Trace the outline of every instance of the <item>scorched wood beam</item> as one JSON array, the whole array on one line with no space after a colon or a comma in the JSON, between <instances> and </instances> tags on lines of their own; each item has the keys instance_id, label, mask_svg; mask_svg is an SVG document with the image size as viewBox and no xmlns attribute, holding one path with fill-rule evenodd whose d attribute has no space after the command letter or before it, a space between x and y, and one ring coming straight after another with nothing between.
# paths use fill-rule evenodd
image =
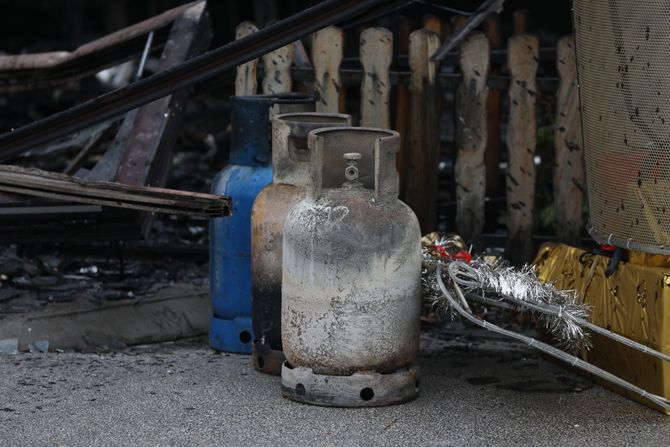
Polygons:
<instances>
[{"instance_id":1,"label":"scorched wood beam","mask_svg":"<svg viewBox=\"0 0 670 447\"><path fill-rule=\"evenodd\" d=\"M0 241L17 242L21 241L106 240L129 240L147 237L153 216L151 212L61 202L40 197L32 197L7 194L0 194ZM138 186L163 186L171 164L173 147L181 127L184 105L189 95L189 90L183 90L134 110L128 113L113 143L91 172L81 169L76 172L76 177L90 181L108 181ZM163 50L159 70L167 70L205 51L209 44L210 28L205 2L192 3L173 23L168 41Z\"/></svg>"},{"instance_id":2,"label":"scorched wood beam","mask_svg":"<svg viewBox=\"0 0 670 447\"><path fill-rule=\"evenodd\" d=\"M231 198L210 194L180 191L162 188L135 186L111 182L99 182L76 179L63 174L48 172L36 169L5 165L0 165L0 191L89 204L132 209L150 212L207 217L218 217L230 215Z\"/></svg>"}]
</instances>

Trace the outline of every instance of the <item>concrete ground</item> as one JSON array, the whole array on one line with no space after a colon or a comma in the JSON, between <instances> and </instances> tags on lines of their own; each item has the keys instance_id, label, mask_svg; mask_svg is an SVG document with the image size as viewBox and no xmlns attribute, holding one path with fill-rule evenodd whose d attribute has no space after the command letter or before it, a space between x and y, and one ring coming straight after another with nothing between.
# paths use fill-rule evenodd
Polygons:
<instances>
[{"instance_id":1,"label":"concrete ground","mask_svg":"<svg viewBox=\"0 0 670 447\"><path fill-rule=\"evenodd\" d=\"M537 357L536 353L477 330L466 332L439 329L424 335L419 363L422 369L420 397L410 403L391 407L363 409L342 409L307 406L281 398L278 379L252 371L247 356L218 354L208 349L205 338L131 348L102 354L62 353L28 354L0 357L0 446L183 445L256 446L520 446L670 446L670 419L637 403L625 399Z\"/></svg>"}]
</instances>

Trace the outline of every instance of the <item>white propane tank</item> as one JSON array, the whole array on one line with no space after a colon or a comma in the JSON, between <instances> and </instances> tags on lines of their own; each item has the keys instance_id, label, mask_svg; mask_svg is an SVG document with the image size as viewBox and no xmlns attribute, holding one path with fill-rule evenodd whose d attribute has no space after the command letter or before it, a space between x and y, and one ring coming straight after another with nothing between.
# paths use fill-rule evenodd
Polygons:
<instances>
[{"instance_id":1,"label":"white propane tank","mask_svg":"<svg viewBox=\"0 0 670 447\"><path fill-rule=\"evenodd\" d=\"M414 364L419 345L420 325L420 277L421 265L420 228L417 218L409 207L397 199L399 179L395 164L400 141L398 132L382 129L342 127L314 130L308 136L312 156L307 197L290 211L285 222L283 242L282 311L282 340L287 360L282 369L282 388L284 395L292 399L314 404L337 406L372 406L396 403L411 399L418 394L418 370Z\"/></svg>"}]
</instances>

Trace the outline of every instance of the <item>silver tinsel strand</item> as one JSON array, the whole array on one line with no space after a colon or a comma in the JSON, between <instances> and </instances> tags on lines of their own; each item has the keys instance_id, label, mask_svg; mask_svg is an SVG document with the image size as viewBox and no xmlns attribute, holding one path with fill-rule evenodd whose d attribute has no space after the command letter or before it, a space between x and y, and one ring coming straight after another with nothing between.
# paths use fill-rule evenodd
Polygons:
<instances>
[{"instance_id":1,"label":"silver tinsel strand","mask_svg":"<svg viewBox=\"0 0 670 447\"><path fill-rule=\"evenodd\" d=\"M575 291L564 291L539 281L532 267L527 265L518 270L501 261L489 264L481 257L474 256L469 263L440 254L452 252L463 244L457 240L454 244L453 237L436 239L433 244L427 244L424 239L422 279L423 296L437 312L453 316L453 310L441 292L435 278L435 271L438 264L444 265L442 278L447 288L453 293L453 281L457 281L469 301L479 301L533 314L553 336L562 348L574 351L590 347L590 340L587 332L578 324L578 320L588 319L589 311L587 306L578 302ZM439 254L434 248L440 248ZM447 274L448 269L453 275Z\"/></svg>"}]
</instances>

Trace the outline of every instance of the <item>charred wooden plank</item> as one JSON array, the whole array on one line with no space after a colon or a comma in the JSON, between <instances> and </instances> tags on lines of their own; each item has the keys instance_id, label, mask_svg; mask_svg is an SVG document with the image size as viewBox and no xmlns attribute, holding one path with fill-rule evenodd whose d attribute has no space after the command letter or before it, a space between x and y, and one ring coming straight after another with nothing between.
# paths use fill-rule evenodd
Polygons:
<instances>
[{"instance_id":1,"label":"charred wooden plank","mask_svg":"<svg viewBox=\"0 0 670 447\"><path fill-rule=\"evenodd\" d=\"M255 59L244 64L239 65L236 70L235 91L235 96L244 96L255 95L257 92L257 73L258 59ZM236 27L236 39L240 39L258 31L258 27L253 23L245 20Z\"/></svg>"},{"instance_id":2,"label":"charred wooden plank","mask_svg":"<svg viewBox=\"0 0 670 447\"><path fill-rule=\"evenodd\" d=\"M138 110L133 110L126 114L112 142L100 159L86 176L87 180L108 181L112 181L115 177L122 159L124 151L128 143L137 116Z\"/></svg>"},{"instance_id":3,"label":"charred wooden plank","mask_svg":"<svg viewBox=\"0 0 670 447\"><path fill-rule=\"evenodd\" d=\"M360 57L364 72L363 79L361 83L361 126L369 127L390 128L390 108L389 101L391 88L388 71L392 61L393 41L393 34L385 28L368 28L360 34Z\"/></svg>"},{"instance_id":4,"label":"charred wooden plank","mask_svg":"<svg viewBox=\"0 0 670 447\"><path fill-rule=\"evenodd\" d=\"M515 266L531 261L533 252L532 239L533 214L535 194L535 172L534 157L536 146L536 92L535 78L538 65L538 54L539 42L537 37L525 34L512 37L508 42L509 66L511 74L509 97L510 107L506 141L508 152L507 191L507 218L508 236L505 254Z\"/></svg>"},{"instance_id":5,"label":"charred wooden plank","mask_svg":"<svg viewBox=\"0 0 670 447\"><path fill-rule=\"evenodd\" d=\"M584 194L586 188L582 138L581 117L577 87L574 39L572 35L561 37L558 44L557 67L560 78L560 84L557 95L557 102L554 145L555 149L554 188L555 234L560 241L572 245L578 245L583 225L582 209Z\"/></svg>"},{"instance_id":6,"label":"charred wooden plank","mask_svg":"<svg viewBox=\"0 0 670 447\"><path fill-rule=\"evenodd\" d=\"M292 92L291 65L293 64L294 52L293 42L289 45L282 47L262 56L264 72L262 86L263 94L276 94Z\"/></svg>"},{"instance_id":7,"label":"charred wooden plank","mask_svg":"<svg viewBox=\"0 0 670 447\"><path fill-rule=\"evenodd\" d=\"M487 140L487 144L485 154L486 178L486 194L493 195L498 191L499 185L499 167L500 161L502 100L502 93L500 89L490 88L488 93L486 109L487 121L487 133L490 137ZM491 52L499 49L503 46L503 42L501 26L501 17L497 14L492 14L484 20L484 32L488 39ZM496 75L499 74L499 66L494 66L491 60L491 67L488 73ZM538 81L538 89L540 89L540 84Z\"/></svg>"},{"instance_id":8,"label":"charred wooden plank","mask_svg":"<svg viewBox=\"0 0 670 447\"><path fill-rule=\"evenodd\" d=\"M436 222L436 212L439 142L438 111L438 91L436 79L436 63L430 60L430 56L439 46L439 37L433 32L420 28L409 35L409 58L411 70L409 127L408 132L408 156L409 172L407 179L406 202L414 210L421 225L422 232L426 233L434 230Z\"/></svg>"},{"instance_id":9,"label":"charred wooden plank","mask_svg":"<svg viewBox=\"0 0 670 447\"><path fill-rule=\"evenodd\" d=\"M92 136L89 140L73 159L69 161L63 173L67 175L74 175L95 151L99 145L98 143L107 135L111 135L111 131L117 127L111 125L110 126L100 130Z\"/></svg>"},{"instance_id":10,"label":"charred wooden plank","mask_svg":"<svg viewBox=\"0 0 670 447\"><path fill-rule=\"evenodd\" d=\"M487 141L487 125L486 102L488 91L486 84L486 78L489 67L489 47L487 38L483 33L475 32L466 37L460 44L461 63L460 64L463 75L463 83L457 91L456 110L456 132L455 143L458 153L454 171L456 187L457 206L456 223L459 234L467 241L473 245L476 251L484 250L482 234L485 219L484 214L485 209L486 177L485 152Z\"/></svg>"},{"instance_id":11,"label":"charred wooden plank","mask_svg":"<svg viewBox=\"0 0 670 447\"><path fill-rule=\"evenodd\" d=\"M184 104L191 92L183 90L127 113L123 123L113 143L104 156L86 178L90 180L112 181L133 185L163 186L167 177L178 132L181 128ZM195 4L174 22L171 32L171 37L165 46L158 69L159 71L167 71L207 49L210 37L209 19L203 2ZM134 238L147 236L150 227L151 213L140 213L135 216L136 226Z\"/></svg>"},{"instance_id":12,"label":"charred wooden plank","mask_svg":"<svg viewBox=\"0 0 670 447\"><path fill-rule=\"evenodd\" d=\"M139 109L117 173L114 179L116 182L134 185L147 185L156 186L164 184L172 158L172 154L178 131L181 127L183 112L183 104L189 95L189 91L182 90L143 106ZM205 51L209 43L210 37L209 17L205 8L206 4L202 2L191 7L174 22L171 37L165 46L158 69L159 72L168 72L184 62Z\"/></svg>"},{"instance_id":13,"label":"charred wooden plank","mask_svg":"<svg viewBox=\"0 0 670 447\"><path fill-rule=\"evenodd\" d=\"M53 173L36 169L7 165L0 165L0 191L96 205L133 209L149 212L211 217L229 216L231 203L229 198L210 194L189 192L160 188L135 186L111 182L101 182L81 180L58 173Z\"/></svg>"},{"instance_id":14,"label":"charred wooden plank","mask_svg":"<svg viewBox=\"0 0 670 447\"><path fill-rule=\"evenodd\" d=\"M0 55L0 92L18 91L46 87L81 78L103 69L131 59L141 53L148 33L156 30L156 37L153 42L152 49L158 49L166 42L169 32L168 25L196 3L194 2L166 11L161 14L85 44L70 52L65 51L31 54L9 55Z\"/></svg>"},{"instance_id":15,"label":"charred wooden plank","mask_svg":"<svg viewBox=\"0 0 670 447\"><path fill-rule=\"evenodd\" d=\"M394 129L400 133L400 149L397 156L396 163L400 178L400 189L399 198L406 198L407 180L407 176L409 172L408 165L407 129L409 124L408 113L409 94L408 79L401 80L396 76L394 80L389 73L389 81L396 85L395 94L395 106ZM400 16L397 26L397 37L395 41L397 46L397 53L408 54L409 50L409 25L408 21L404 16Z\"/></svg>"},{"instance_id":16,"label":"charred wooden plank","mask_svg":"<svg viewBox=\"0 0 670 447\"><path fill-rule=\"evenodd\" d=\"M338 113L340 110L340 97L342 90L339 69L343 57L344 45L344 35L341 29L334 27L328 27L314 34L312 38L312 60L314 67L314 74L315 78L314 87L316 98L316 112Z\"/></svg>"}]
</instances>

